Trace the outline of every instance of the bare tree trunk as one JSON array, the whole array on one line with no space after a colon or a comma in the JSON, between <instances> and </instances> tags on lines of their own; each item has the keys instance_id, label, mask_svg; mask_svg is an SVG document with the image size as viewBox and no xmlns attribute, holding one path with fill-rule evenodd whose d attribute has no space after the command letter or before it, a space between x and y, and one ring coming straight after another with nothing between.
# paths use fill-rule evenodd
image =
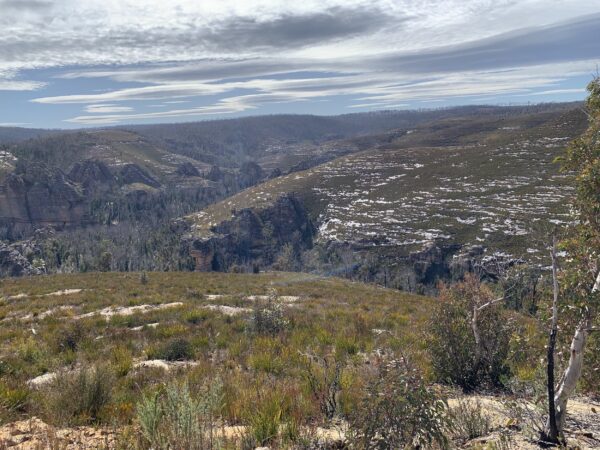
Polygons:
<instances>
[{"instance_id":1,"label":"bare tree trunk","mask_svg":"<svg viewBox=\"0 0 600 450\"><path fill-rule=\"evenodd\" d=\"M558 265L556 253L556 237L554 237L552 251L551 250L552 264L553 288L552 321L547 352L547 381L548 403L548 421L540 439L544 442L558 444L560 439L556 418L555 390L554 369L554 356L556 343L557 329L557 322L558 310L557 306L559 293L558 278Z\"/></svg>"},{"instance_id":2,"label":"bare tree trunk","mask_svg":"<svg viewBox=\"0 0 600 450\"><path fill-rule=\"evenodd\" d=\"M579 323L576 329L570 348L570 356L569 363L562 377L555 396L556 412L556 421L559 434L562 434L566 418L567 406L568 400L574 392L581 375L583 366L583 356L590 326L591 316L589 308ZM600 290L600 272L598 272L592 291L593 294Z\"/></svg>"}]
</instances>

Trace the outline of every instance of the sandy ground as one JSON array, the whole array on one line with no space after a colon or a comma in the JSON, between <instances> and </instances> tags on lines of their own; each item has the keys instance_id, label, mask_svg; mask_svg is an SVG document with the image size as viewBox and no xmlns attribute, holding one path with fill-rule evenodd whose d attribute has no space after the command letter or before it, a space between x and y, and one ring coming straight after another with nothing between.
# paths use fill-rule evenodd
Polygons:
<instances>
[{"instance_id":1,"label":"sandy ground","mask_svg":"<svg viewBox=\"0 0 600 450\"><path fill-rule=\"evenodd\" d=\"M59 448L68 450L81 449L113 449L119 430L104 428L81 427L57 429L35 418L14 422L0 427L0 449L8 448L18 450L35 450L49 448ZM488 435L457 445L462 449L474 449L497 448L488 446L509 436L511 450L529 450L540 449L532 437L525 432L526 426L510 418L502 398L485 396L471 396L461 399L468 402L479 403L490 419L492 431ZM600 405L586 398L576 398L569 402L569 417L567 423L567 435L569 448L587 450L600 449ZM321 441L343 443L347 428L343 422L329 428L318 427L309 431ZM247 430L245 426L224 426L216 429L215 437L232 441L239 439ZM146 366L161 367L168 370L178 364L168 363L163 367L164 361L144 361ZM458 405L459 399L449 399L449 407L454 408Z\"/></svg>"}]
</instances>

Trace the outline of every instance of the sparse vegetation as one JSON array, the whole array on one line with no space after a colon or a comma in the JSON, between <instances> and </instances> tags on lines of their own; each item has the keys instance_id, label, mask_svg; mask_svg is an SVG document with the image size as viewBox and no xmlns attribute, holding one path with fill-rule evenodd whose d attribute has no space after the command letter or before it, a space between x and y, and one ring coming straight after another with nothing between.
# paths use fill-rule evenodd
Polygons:
<instances>
[{"instance_id":1,"label":"sparse vegetation","mask_svg":"<svg viewBox=\"0 0 600 450\"><path fill-rule=\"evenodd\" d=\"M490 418L484 410L480 401L473 402L466 399L459 399L458 404L451 410L451 428L456 437L465 442L479 437L488 435L491 427Z\"/></svg>"},{"instance_id":2,"label":"sparse vegetation","mask_svg":"<svg viewBox=\"0 0 600 450\"><path fill-rule=\"evenodd\" d=\"M167 450L177 448L195 450L204 450L219 448L219 442L215 433L215 427L216 419L221 407L221 385L218 379L206 386L199 393L193 396L187 384L171 383L154 393L146 394L138 404L136 408L136 416L144 437L154 450Z\"/></svg>"}]
</instances>

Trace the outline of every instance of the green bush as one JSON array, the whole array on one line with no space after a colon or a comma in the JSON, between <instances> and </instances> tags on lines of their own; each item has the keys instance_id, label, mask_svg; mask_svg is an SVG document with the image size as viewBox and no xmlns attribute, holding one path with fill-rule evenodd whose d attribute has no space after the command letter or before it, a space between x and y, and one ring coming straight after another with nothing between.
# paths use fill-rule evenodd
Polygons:
<instances>
[{"instance_id":1,"label":"green bush","mask_svg":"<svg viewBox=\"0 0 600 450\"><path fill-rule=\"evenodd\" d=\"M158 450L184 449L201 450L219 448L217 440L214 435L215 416L220 409L222 402L222 386L219 380L203 387L201 394L197 396L192 395L187 384L171 383L162 390L152 394L145 395L136 407L137 418L143 436L153 449Z\"/></svg>"},{"instance_id":2,"label":"green bush","mask_svg":"<svg viewBox=\"0 0 600 450\"><path fill-rule=\"evenodd\" d=\"M446 436L448 423L447 404L431 388L427 386L419 373L403 359L397 360L392 359L379 362L367 382L360 404L351 415L349 437L354 448L367 449L380 449L419 448L436 446L447 449L449 443Z\"/></svg>"},{"instance_id":3,"label":"green bush","mask_svg":"<svg viewBox=\"0 0 600 450\"><path fill-rule=\"evenodd\" d=\"M42 390L44 396L46 413L50 420L60 425L76 425L96 423L101 421L101 414L112 398L114 379L114 375L107 367L101 366L82 368L73 372L64 372L58 373L57 377Z\"/></svg>"},{"instance_id":4,"label":"green bush","mask_svg":"<svg viewBox=\"0 0 600 450\"><path fill-rule=\"evenodd\" d=\"M249 418L249 424L252 436L259 445L264 446L269 444L277 439L279 431L279 427L282 422L283 409L280 400L274 396L267 396L256 408Z\"/></svg>"},{"instance_id":5,"label":"green bush","mask_svg":"<svg viewBox=\"0 0 600 450\"><path fill-rule=\"evenodd\" d=\"M256 300L252 313L252 322L253 330L257 333L265 335L276 335L286 330L289 326L289 320L286 318L283 304L279 301L275 292L271 292L266 301Z\"/></svg>"},{"instance_id":6,"label":"green bush","mask_svg":"<svg viewBox=\"0 0 600 450\"><path fill-rule=\"evenodd\" d=\"M80 347L86 335L84 327L80 321L74 321L74 322L62 327L58 328L55 335L55 341L58 351L63 352L76 352Z\"/></svg>"},{"instance_id":7,"label":"green bush","mask_svg":"<svg viewBox=\"0 0 600 450\"><path fill-rule=\"evenodd\" d=\"M148 351L148 359L161 359L169 361L181 361L193 359L195 355L191 344L186 338L176 338L171 340L159 347Z\"/></svg>"},{"instance_id":8,"label":"green bush","mask_svg":"<svg viewBox=\"0 0 600 450\"><path fill-rule=\"evenodd\" d=\"M507 363L510 348L511 324L503 312L501 303L495 304L478 311L477 324L481 339L479 346L477 345L472 328L472 320L473 308L487 303L495 298L490 290L473 277L467 277L465 281L448 288L442 289L439 304L430 320L430 341L428 347L434 372L438 381L458 386L467 393L486 384L496 388L503 386L510 373Z\"/></svg>"},{"instance_id":9,"label":"green bush","mask_svg":"<svg viewBox=\"0 0 600 450\"><path fill-rule=\"evenodd\" d=\"M456 407L452 408L451 414L452 430L457 439L464 441L468 441L482 436L486 436L490 431L491 426L490 417L483 412L480 401L473 402L464 399L460 399Z\"/></svg>"}]
</instances>

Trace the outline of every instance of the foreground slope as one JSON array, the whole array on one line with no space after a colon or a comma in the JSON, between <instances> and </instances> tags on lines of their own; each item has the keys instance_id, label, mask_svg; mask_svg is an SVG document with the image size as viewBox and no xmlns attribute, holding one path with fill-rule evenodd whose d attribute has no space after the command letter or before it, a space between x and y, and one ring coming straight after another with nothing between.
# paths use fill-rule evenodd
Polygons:
<instances>
[{"instance_id":1,"label":"foreground slope","mask_svg":"<svg viewBox=\"0 0 600 450\"><path fill-rule=\"evenodd\" d=\"M143 399L155 398L168 386L188 386L194 398L205 399L207 386L219 386L221 406L213 419L215 436L227 445L217 448L237 448L271 419L283 436L292 422L296 428L291 437L319 439L344 448L349 429L345 421L325 421L310 376L323 376L310 365L322 357L333 371L338 363L344 368L336 404L342 418L361 407L361 393L369 371L388 355L403 355L430 377L430 365L427 353L428 321L437 300L369 285L299 273L278 273L255 274L187 273L159 273L137 274L95 273L10 279L2 283L0 361L0 444L19 449L46 448L151 448L141 434L139 409ZM537 448L515 413L501 397L474 396L465 398L451 390L450 408L461 407L461 402L482 403L490 421L476 441L457 439L458 449L509 439L519 448ZM569 438L581 448L594 448L598 431L597 404L587 398L577 398L570 407ZM513 316L521 326L516 345L525 338L529 346L518 350L514 369L528 374L544 343L530 317ZM266 296L281 305L283 322L277 331L256 330L256 311L267 302Z\"/></svg>"},{"instance_id":2,"label":"foreground slope","mask_svg":"<svg viewBox=\"0 0 600 450\"><path fill-rule=\"evenodd\" d=\"M37 416L55 425L80 424L90 420L71 408L76 402L64 382L77 371L92 367L108 367L110 375L110 400L97 414L95 420L106 423L128 424L135 412L132 406L140 399L140 392L151 392L157 383L184 375L192 381L218 376L224 384L224 419L233 424L246 419L249 412L266 395L274 394L290 405L297 417L311 417L319 411L309 394L303 390L302 369L305 365L304 353L326 354L333 346L355 361L368 360L373 349L379 346L400 349L425 368L423 331L434 299L332 278L325 279L301 273L229 274L197 274L189 273L150 273L141 279L140 274L95 273L38 277L5 280L2 285L0 357L0 420ZM285 319L284 328L275 334L253 331L251 319L254 306L271 294L281 302ZM11 403L10 398L17 395L20 401Z\"/></svg>"}]
</instances>

